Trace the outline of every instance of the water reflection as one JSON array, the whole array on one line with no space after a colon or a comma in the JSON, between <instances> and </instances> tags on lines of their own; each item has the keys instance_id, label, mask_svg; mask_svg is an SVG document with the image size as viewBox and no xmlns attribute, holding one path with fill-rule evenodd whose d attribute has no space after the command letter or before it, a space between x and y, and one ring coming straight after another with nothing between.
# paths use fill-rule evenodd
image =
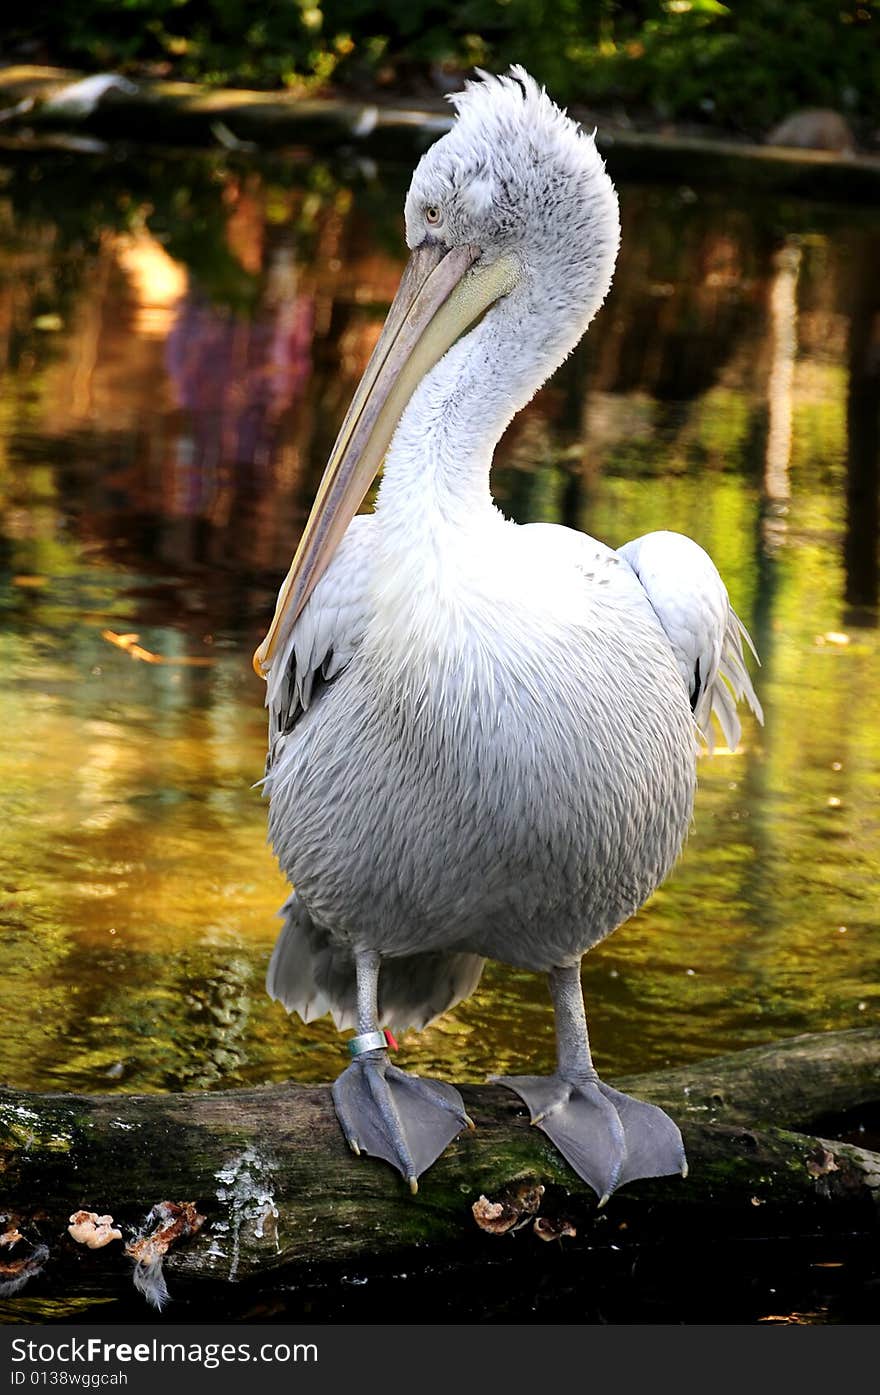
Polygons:
<instances>
[{"instance_id":1,"label":"water reflection","mask_svg":"<svg viewBox=\"0 0 880 1395\"><path fill-rule=\"evenodd\" d=\"M12 159L0 171L0 478L3 497L0 716L2 1003L0 1078L30 1088L161 1089L335 1076L342 1057L330 1022L292 1028L261 988L284 887L264 843L265 811L253 787L264 761L262 689L249 668L343 410L370 353L401 270L400 213L405 171L358 172L292 160L246 169L232 156L188 158L151 155L133 164L49 156L40 164ZM686 1060L804 1030L861 1025L877 1016L879 956L877 831L880 666L876 649L879 323L876 228L857 211L744 198L741 192L625 186L622 256L611 298L584 344L513 425L498 450L495 493L511 516L577 525L615 544L653 527L686 531L710 549L761 649L765 732L748 725L742 751L705 761L692 838L675 875L631 924L586 961L598 1063L607 1074ZM409 1061L460 1078L552 1062L552 1032L542 984L529 975L491 967L477 996L406 1047Z\"/></svg>"}]
</instances>

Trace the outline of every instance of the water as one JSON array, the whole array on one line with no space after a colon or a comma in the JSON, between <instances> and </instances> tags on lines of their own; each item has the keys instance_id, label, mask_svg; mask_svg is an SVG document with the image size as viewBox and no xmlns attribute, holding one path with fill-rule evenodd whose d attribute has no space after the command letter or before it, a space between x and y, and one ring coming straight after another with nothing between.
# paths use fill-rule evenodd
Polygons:
<instances>
[{"instance_id":1,"label":"water","mask_svg":"<svg viewBox=\"0 0 880 1395\"><path fill-rule=\"evenodd\" d=\"M140 153L135 157L0 154L0 477L2 492L0 964L0 1079L30 1089L154 1091L333 1078L345 1059L331 1023L292 1024L261 987L286 889L265 843L265 808L256 789L266 748L261 685L250 668L337 426L374 341L401 269L403 170L285 158ZM747 720L741 750L702 760L693 832L675 873L636 919L587 958L585 980L597 1064L606 1076L683 1062L794 1034L875 1023L880 997L877 824L880 765L876 534L876 371L870 353L880 239L865 211L719 190L624 185L623 249L612 295L581 348L510 429L498 452L494 491L509 515L574 524L616 545L654 527L681 529L710 549L761 652L765 729ZM552 1027L540 979L490 965L476 996L424 1033L404 1038L402 1063L463 1081L553 1063Z\"/></svg>"}]
</instances>

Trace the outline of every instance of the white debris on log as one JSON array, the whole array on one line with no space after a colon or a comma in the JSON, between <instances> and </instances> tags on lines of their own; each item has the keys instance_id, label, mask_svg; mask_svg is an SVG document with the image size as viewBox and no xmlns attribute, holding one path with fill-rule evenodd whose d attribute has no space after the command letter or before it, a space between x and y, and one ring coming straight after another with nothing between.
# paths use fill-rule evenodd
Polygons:
<instances>
[{"instance_id":1,"label":"white debris on log","mask_svg":"<svg viewBox=\"0 0 880 1395\"><path fill-rule=\"evenodd\" d=\"M43 112L56 116L84 118L92 114L108 91L116 90L131 94L138 91L137 85L129 80L116 74L97 74L76 82L62 89L48 98L43 107Z\"/></svg>"},{"instance_id":2,"label":"white debris on log","mask_svg":"<svg viewBox=\"0 0 880 1395\"><path fill-rule=\"evenodd\" d=\"M279 1211L274 1199L274 1163L258 1153L252 1145L248 1145L243 1152L216 1172L218 1201L228 1208L229 1224L232 1231L229 1280L236 1280L240 1258L241 1233L245 1226L250 1226L253 1237L272 1244L276 1254L281 1252L277 1221ZM212 1228L216 1235L218 1228L215 1224Z\"/></svg>"}]
</instances>

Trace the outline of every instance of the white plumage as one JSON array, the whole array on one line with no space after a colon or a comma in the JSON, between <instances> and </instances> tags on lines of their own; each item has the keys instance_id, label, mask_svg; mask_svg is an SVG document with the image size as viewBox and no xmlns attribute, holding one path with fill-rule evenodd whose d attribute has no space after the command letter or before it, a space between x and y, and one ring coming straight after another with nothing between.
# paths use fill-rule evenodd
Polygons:
<instances>
[{"instance_id":1,"label":"white plumage","mask_svg":"<svg viewBox=\"0 0 880 1395\"><path fill-rule=\"evenodd\" d=\"M267 978L270 993L306 1019L325 1012L369 1038L380 1025L421 1026L474 990L485 957L548 972L557 1019L559 1070L547 1082L524 1076L509 1080L575 1168L604 1196L627 1178L683 1170L680 1135L666 1115L603 1086L591 1064L579 980L581 956L634 912L666 875L682 846L692 813L698 728L710 742L713 711L731 748L740 736L734 702L743 698L762 716L742 658L743 630L712 561L693 541L672 533L648 534L617 551L572 530L544 524L520 527L502 518L488 491L492 450L506 424L577 342L610 286L618 239L617 199L594 145L519 68L504 79L485 79L457 98L459 122L422 158L406 201L406 227L414 260L340 437L266 641L257 655L268 682L270 835L279 861L295 886ZM349 1142L393 1162L411 1183L467 1120L456 1092L395 1072L374 1042L333 1087L338 1113ZM393 432L374 516L350 519Z\"/></svg>"},{"instance_id":2,"label":"white plumage","mask_svg":"<svg viewBox=\"0 0 880 1395\"><path fill-rule=\"evenodd\" d=\"M751 638L731 606L726 588L710 556L689 537L661 530L633 540L619 549L641 582L666 633L689 696L697 724L711 752L716 744L710 716L716 716L729 750L735 750L742 734L735 703L744 700L761 723L764 714L743 661L742 645L744 640L757 660Z\"/></svg>"}]
</instances>

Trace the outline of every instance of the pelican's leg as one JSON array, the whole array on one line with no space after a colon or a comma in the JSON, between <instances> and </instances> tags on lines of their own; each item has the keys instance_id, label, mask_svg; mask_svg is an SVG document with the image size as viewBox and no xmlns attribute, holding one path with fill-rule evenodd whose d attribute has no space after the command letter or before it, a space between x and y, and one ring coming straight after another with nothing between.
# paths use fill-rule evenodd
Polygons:
<instances>
[{"instance_id":1,"label":"pelican's leg","mask_svg":"<svg viewBox=\"0 0 880 1395\"><path fill-rule=\"evenodd\" d=\"M454 1086L409 1074L390 1064L387 1050L379 1044L359 1053L332 1086L334 1106L347 1141L355 1153L365 1152L385 1159L400 1171L414 1193L418 1190L417 1178L429 1167L464 1127L474 1127ZM378 1007L378 979L381 957L371 950L356 953L358 1021L358 1044L361 1037L380 1036Z\"/></svg>"},{"instance_id":2,"label":"pelican's leg","mask_svg":"<svg viewBox=\"0 0 880 1395\"><path fill-rule=\"evenodd\" d=\"M518 1093L531 1111L531 1121L547 1134L576 1172L596 1190L602 1206L618 1185L630 1180L688 1172L681 1136L676 1124L659 1108L636 1100L600 1082L591 1060L579 965L553 969L548 978L555 1011L558 1071L551 1077L496 1077L497 1081Z\"/></svg>"}]
</instances>

